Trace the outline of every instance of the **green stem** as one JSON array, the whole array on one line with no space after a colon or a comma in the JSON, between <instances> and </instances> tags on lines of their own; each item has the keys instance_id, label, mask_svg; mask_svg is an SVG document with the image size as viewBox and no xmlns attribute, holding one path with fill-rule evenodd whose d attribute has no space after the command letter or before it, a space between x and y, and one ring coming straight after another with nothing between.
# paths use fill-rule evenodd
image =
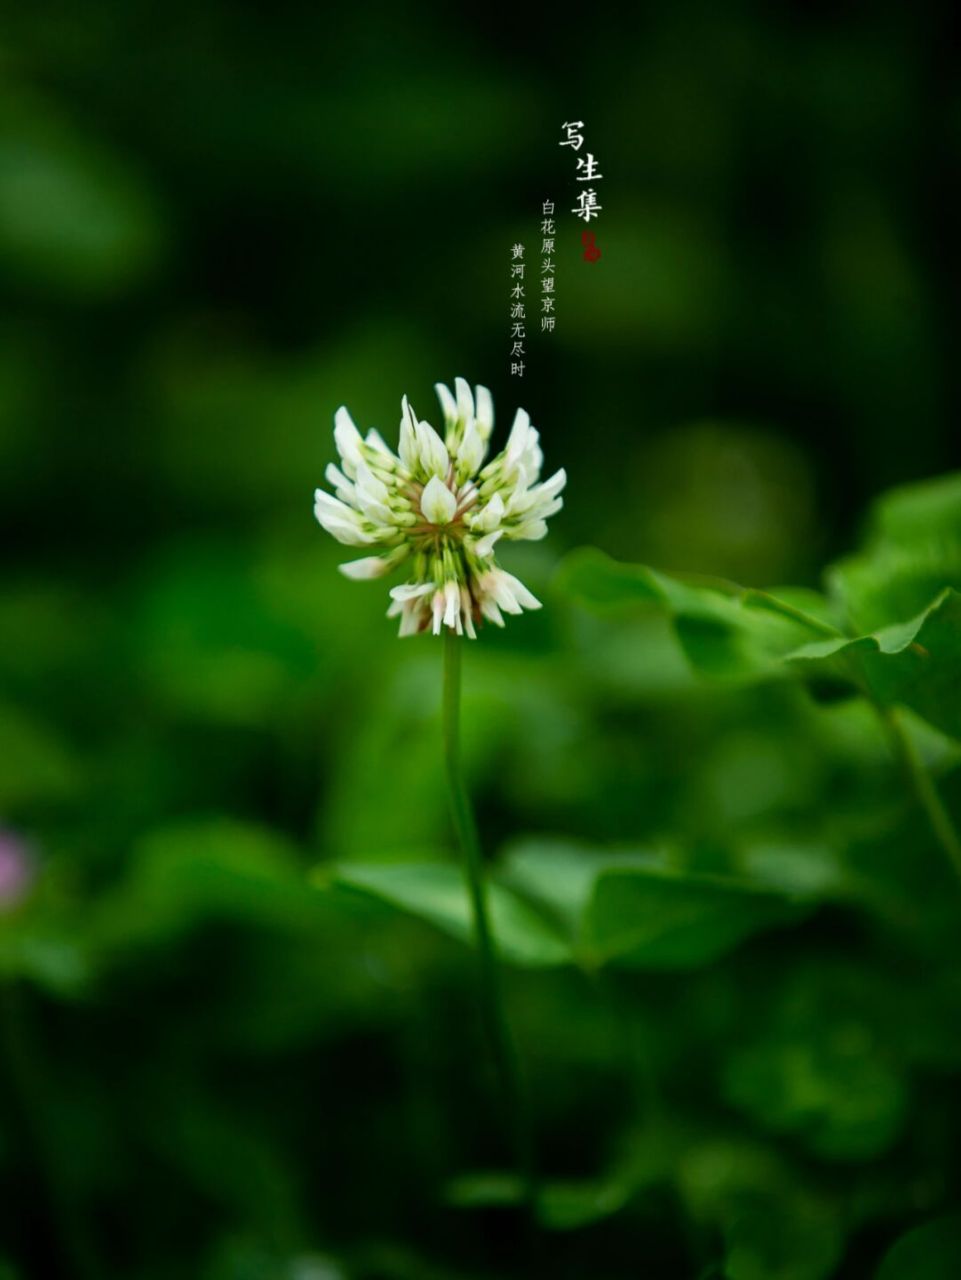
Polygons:
<instances>
[{"instance_id":1,"label":"green stem","mask_svg":"<svg viewBox=\"0 0 961 1280\"><path fill-rule=\"evenodd\" d=\"M505 1120L510 1132L527 1207L533 1218L537 1198L532 1136L521 1085L517 1061L505 1011L496 946L491 926L483 860L476 825L463 777L460 753L461 638L449 628L444 628L443 731L445 759L452 819L464 856L465 877L471 904L479 967L481 1011L498 1081Z\"/></svg>"},{"instance_id":2,"label":"green stem","mask_svg":"<svg viewBox=\"0 0 961 1280\"><path fill-rule=\"evenodd\" d=\"M961 878L961 841L950 814L943 802L932 778L922 761L896 710L889 707L877 707L888 729L894 748L918 802L924 811L935 838L948 857L956 874Z\"/></svg>"}]
</instances>

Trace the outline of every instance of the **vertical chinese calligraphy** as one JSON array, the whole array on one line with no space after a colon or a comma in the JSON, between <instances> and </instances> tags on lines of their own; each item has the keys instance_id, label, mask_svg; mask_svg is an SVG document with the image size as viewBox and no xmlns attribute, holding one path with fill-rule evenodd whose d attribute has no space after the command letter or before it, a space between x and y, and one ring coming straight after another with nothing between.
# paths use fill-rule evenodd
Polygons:
<instances>
[{"instance_id":1,"label":"vertical chinese calligraphy","mask_svg":"<svg viewBox=\"0 0 961 1280\"><path fill-rule=\"evenodd\" d=\"M542 238L541 251L542 255L541 268L541 332L553 332L555 327L555 278L554 251L556 228L553 216L555 208L554 201L543 201L541 229Z\"/></svg>"},{"instance_id":2,"label":"vertical chinese calligraphy","mask_svg":"<svg viewBox=\"0 0 961 1280\"><path fill-rule=\"evenodd\" d=\"M524 359L525 352L524 343L526 336L525 276L524 245L518 242L512 246L510 275L511 283L510 295L511 299L511 375L523 377L525 364Z\"/></svg>"},{"instance_id":3,"label":"vertical chinese calligraphy","mask_svg":"<svg viewBox=\"0 0 961 1280\"><path fill-rule=\"evenodd\" d=\"M602 210L596 190L593 185L579 191L577 202L571 211L589 224L592 218L596 218ZM588 152L583 156L577 156L575 177L579 183L595 183L605 176L599 171L598 162L593 153ZM568 121L561 126L565 135L559 142L559 146L570 146L575 153L579 152L584 144L583 121ZM585 239L586 248L584 255L585 260L593 262L598 260L601 255L592 235L589 245Z\"/></svg>"},{"instance_id":4,"label":"vertical chinese calligraphy","mask_svg":"<svg viewBox=\"0 0 961 1280\"><path fill-rule=\"evenodd\" d=\"M535 258L533 267L540 280L540 330L542 334L556 332L556 236L555 203L553 199L544 199L541 205L539 274ZM518 241L512 245L510 253L510 339L510 374L523 378L526 366L527 313L526 308L526 279L528 271L525 245ZM577 183L594 184L604 179L597 158L591 151L576 157L575 176ZM588 185L579 192L578 203L572 211L588 224L599 215L601 208L594 185ZM564 134L559 145L570 146L576 154L584 146L583 121L568 121L561 126ZM602 254L592 230L582 232L583 258L592 263L598 261Z\"/></svg>"}]
</instances>

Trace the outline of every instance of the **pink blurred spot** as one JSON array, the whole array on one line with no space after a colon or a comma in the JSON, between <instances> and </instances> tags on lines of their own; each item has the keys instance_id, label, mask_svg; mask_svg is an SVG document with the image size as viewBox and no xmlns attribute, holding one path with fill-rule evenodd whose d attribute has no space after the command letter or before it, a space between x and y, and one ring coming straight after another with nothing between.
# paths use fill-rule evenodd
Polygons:
<instances>
[{"instance_id":1,"label":"pink blurred spot","mask_svg":"<svg viewBox=\"0 0 961 1280\"><path fill-rule=\"evenodd\" d=\"M32 850L26 842L12 831L0 829L0 911L14 907L25 897L35 877L36 871L35 858Z\"/></svg>"}]
</instances>

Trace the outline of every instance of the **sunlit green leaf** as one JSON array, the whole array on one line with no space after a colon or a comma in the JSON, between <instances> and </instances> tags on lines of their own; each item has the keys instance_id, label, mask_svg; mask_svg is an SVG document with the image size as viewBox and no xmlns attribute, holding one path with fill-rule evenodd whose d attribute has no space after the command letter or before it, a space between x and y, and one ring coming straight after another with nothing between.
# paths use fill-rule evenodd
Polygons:
<instances>
[{"instance_id":1,"label":"sunlit green leaf","mask_svg":"<svg viewBox=\"0 0 961 1280\"><path fill-rule=\"evenodd\" d=\"M463 873L457 865L441 863L409 863L361 864L342 864L331 873L330 882L333 886L362 893L429 922L459 941L471 942L474 936L471 909ZM507 888L492 882L488 887L492 926L498 948L507 961L521 966L546 967L567 963L570 959L570 952L561 935L539 914Z\"/></svg>"},{"instance_id":2,"label":"sunlit green leaf","mask_svg":"<svg viewBox=\"0 0 961 1280\"><path fill-rule=\"evenodd\" d=\"M841 682L867 693L880 704L905 704L948 734L961 735L961 593L946 588L919 613L867 635L848 637L823 619L829 615L821 599L806 609L770 593L739 589L727 584L696 584L641 566L621 564L589 548L572 554L560 569L560 584L576 599L602 608L642 603L669 612L684 650L697 671L717 677L802 676L812 680ZM785 592L796 603L805 597Z\"/></svg>"},{"instance_id":3,"label":"sunlit green leaf","mask_svg":"<svg viewBox=\"0 0 961 1280\"><path fill-rule=\"evenodd\" d=\"M924 611L948 586L961 591L961 472L894 490L879 499L872 512L866 549L844 559L827 571L832 592L856 631L871 631L908 620Z\"/></svg>"},{"instance_id":4,"label":"sunlit green leaf","mask_svg":"<svg viewBox=\"0 0 961 1280\"><path fill-rule=\"evenodd\" d=\"M667 610L674 621L681 644L695 669L716 677L751 678L778 673L781 660L801 645L838 634L835 628L822 620L827 608L822 600L817 600L813 612L769 593L742 589L728 583L677 577L642 566L621 563L590 547L572 553L562 564L558 574L560 588L577 601L603 610L639 604Z\"/></svg>"},{"instance_id":5,"label":"sunlit green leaf","mask_svg":"<svg viewBox=\"0 0 961 1280\"><path fill-rule=\"evenodd\" d=\"M893 624L874 633L851 640L827 640L808 644L789 655L791 663L804 673L854 677L879 704L905 704L939 729L958 738L961 732L961 592L947 589L919 615L905 622Z\"/></svg>"},{"instance_id":6,"label":"sunlit green leaf","mask_svg":"<svg viewBox=\"0 0 961 1280\"><path fill-rule=\"evenodd\" d=\"M742 878L699 874L677 869L655 854L609 854L571 844L531 843L515 850L504 865L507 881L552 912L568 931L579 960L589 968L609 963L641 968L688 968L709 962L758 931L799 921L811 905L808 896Z\"/></svg>"}]
</instances>

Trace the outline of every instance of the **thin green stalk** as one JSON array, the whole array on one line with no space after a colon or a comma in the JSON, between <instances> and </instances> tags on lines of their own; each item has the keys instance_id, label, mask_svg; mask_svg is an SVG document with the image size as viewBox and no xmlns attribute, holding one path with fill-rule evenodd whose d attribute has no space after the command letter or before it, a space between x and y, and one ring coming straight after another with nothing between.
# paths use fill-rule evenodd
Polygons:
<instances>
[{"instance_id":1,"label":"thin green stalk","mask_svg":"<svg viewBox=\"0 0 961 1280\"><path fill-rule=\"evenodd\" d=\"M496 946L491 926L483 860L473 812L463 778L460 753L461 637L445 627L443 693L443 740L452 821L463 852L465 877L471 904L479 964L481 1010L498 1080L505 1122L509 1129L527 1206L533 1216L536 1206L536 1186L532 1136L514 1048L505 1011Z\"/></svg>"},{"instance_id":2,"label":"thin green stalk","mask_svg":"<svg viewBox=\"0 0 961 1280\"><path fill-rule=\"evenodd\" d=\"M950 814L943 802L932 778L922 761L896 710L889 707L877 707L888 729L896 753L917 800L924 812L935 838L948 857L956 874L961 878L961 841Z\"/></svg>"}]
</instances>

